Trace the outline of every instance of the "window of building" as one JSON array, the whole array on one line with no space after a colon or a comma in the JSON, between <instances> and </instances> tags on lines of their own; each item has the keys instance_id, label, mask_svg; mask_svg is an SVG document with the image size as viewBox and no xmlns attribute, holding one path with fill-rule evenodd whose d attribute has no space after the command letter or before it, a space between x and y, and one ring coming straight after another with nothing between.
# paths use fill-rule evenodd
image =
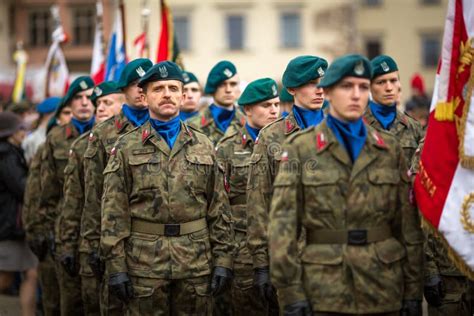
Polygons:
<instances>
[{"instance_id":1,"label":"window of building","mask_svg":"<svg viewBox=\"0 0 474 316\"><path fill-rule=\"evenodd\" d=\"M73 45L92 45L94 36L95 22L95 11L94 7L87 7L85 8L77 8L72 11L73 17L72 21L73 37Z\"/></svg>"},{"instance_id":2,"label":"window of building","mask_svg":"<svg viewBox=\"0 0 474 316\"><path fill-rule=\"evenodd\" d=\"M366 56L370 59L371 59L381 54L382 52L382 44L379 38L371 38L371 39L367 39L365 42L365 50Z\"/></svg>"},{"instance_id":3,"label":"window of building","mask_svg":"<svg viewBox=\"0 0 474 316\"><path fill-rule=\"evenodd\" d=\"M423 66L428 67L437 67L438 62L440 54L441 46L441 41L439 35L431 34L425 34L421 36L422 56L422 62Z\"/></svg>"},{"instance_id":4,"label":"window of building","mask_svg":"<svg viewBox=\"0 0 474 316\"><path fill-rule=\"evenodd\" d=\"M281 36L280 40L281 42L281 46L285 48L297 48L301 46L301 17L299 13L282 13L280 16L280 32Z\"/></svg>"},{"instance_id":5,"label":"window of building","mask_svg":"<svg viewBox=\"0 0 474 316\"><path fill-rule=\"evenodd\" d=\"M441 1L439 0L420 0L421 4L426 5L436 5L441 4Z\"/></svg>"},{"instance_id":6,"label":"window of building","mask_svg":"<svg viewBox=\"0 0 474 316\"><path fill-rule=\"evenodd\" d=\"M174 29L179 49L183 51L187 51L191 49L190 40L190 21L188 16L175 16L174 19Z\"/></svg>"},{"instance_id":7,"label":"window of building","mask_svg":"<svg viewBox=\"0 0 474 316\"><path fill-rule=\"evenodd\" d=\"M228 50L240 50L244 49L244 30L245 32L244 25L244 16L240 15L232 14L233 15L228 15L226 21L227 30Z\"/></svg>"},{"instance_id":8,"label":"window of building","mask_svg":"<svg viewBox=\"0 0 474 316\"><path fill-rule=\"evenodd\" d=\"M382 4L382 0L363 0L363 4L366 6L371 7L380 6Z\"/></svg>"},{"instance_id":9,"label":"window of building","mask_svg":"<svg viewBox=\"0 0 474 316\"><path fill-rule=\"evenodd\" d=\"M29 36L29 44L32 46L47 46L51 42L52 30L52 18L48 9L43 9L41 10L35 9L35 11L29 13L29 30L28 28Z\"/></svg>"}]
</instances>

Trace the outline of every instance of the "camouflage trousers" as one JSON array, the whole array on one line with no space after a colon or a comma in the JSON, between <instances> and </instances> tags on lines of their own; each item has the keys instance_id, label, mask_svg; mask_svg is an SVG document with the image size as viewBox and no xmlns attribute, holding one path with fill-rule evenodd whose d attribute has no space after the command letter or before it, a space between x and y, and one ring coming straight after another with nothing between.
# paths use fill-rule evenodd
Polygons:
<instances>
[{"instance_id":1,"label":"camouflage trousers","mask_svg":"<svg viewBox=\"0 0 474 316\"><path fill-rule=\"evenodd\" d=\"M100 283L97 279L93 274L91 270L87 261L88 255L85 253L79 253L80 268L81 288L81 294L83 305L85 315L100 315L100 302L101 292Z\"/></svg>"},{"instance_id":2,"label":"camouflage trousers","mask_svg":"<svg viewBox=\"0 0 474 316\"><path fill-rule=\"evenodd\" d=\"M58 280L56 276L55 265L54 258L48 253L44 260L45 261L40 262L38 267L39 281L42 291L42 298L43 312L44 316L55 316L60 314L60 310L59 305L60 297Z\"/></svg>"},{"instance_id":3,"label":"camouflage trousers","mask_svg":"<svg viewBox=\"0 0 474 316\"><path fill-rule=\"evenodd\" d=\"M253 265L250 264L234 263L234 279L230 293L231 297L231 303L232 311L234 316L247 316L251 315L260 316L274 315L278 316L278 306L266 306L265 302L263 302L257 290L253 285L254 274Z\"/></svg>"},{"instance_id":4,"label":"camouflage trousers","mask_svg":"<svg viewBox=\"0 0 474 316\"><path fill-rule=\"evenodd\" d=\"M64 269L60 262L56 261L55 264L55 268L58 279L60 295L60 309L61 315L65 315L69 316L74 315L83 315L84 313L82 300L81 295L81 279L79 275L75 277L71 277Z\"/></svg>"},{"instance_id":5,"label":"camouflage trousers","mask_svg":"<svg viewBox=\"0 0 474 316\"><path fill-rule=\"evenodd\" d=\"M211 315L212 307L212 298L210 294L210 275L193 278L177 280L159 279L132 277L132 281L134 290L135 297L131 300L127 307L130 315L154 315L158 316L165 315L170 315L174 316L187 315L206 316Z\"/></svg>"},{"instance_id":6,"label":"camouflage trousers","mask_svg":"<svg viewBox=\"0 0 474 316\"><path fill-rule=\"evenodd\" d=\"M103 279L103 282L101 282L100 297L100 307L102 316L120 316L125 315L125 308L122 302L117 298L109 293L108 282L108 275L106 274Z\"/></svg>"},{"instance_id":7,"label":"camouflage trousers","mask_svg":"<svg viewBox=\"0 0 474 316\"><path fill-rule=\"evenodd\" d=\"M470 316L474 315L474 282L470 281L466 277L446 276L442 276L445 289L445 295L440 306L438 307L428 306L428 312L429 316L448 316L452 315L461 316Z\"/></svg>"}]
</instances>

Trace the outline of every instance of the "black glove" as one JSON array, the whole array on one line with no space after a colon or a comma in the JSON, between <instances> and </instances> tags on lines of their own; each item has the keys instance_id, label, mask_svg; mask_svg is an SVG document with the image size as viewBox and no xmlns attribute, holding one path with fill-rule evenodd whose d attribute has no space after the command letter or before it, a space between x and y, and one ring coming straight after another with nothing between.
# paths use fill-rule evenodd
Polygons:
<instances>
[{"instance_id":1,"label":"black glove","mask_svg":"<svg viewBox=\"0 0 474 316\"><path fill-rule=\"evenodd\" d=\"M79 265L77 263L77 257L73 254L66 254L62 256L60 261L64 269L68 274L68 275L72 277L76 277L78 274L79 269Z\"/></svg>"},{"instance_id":2,"label":"black glove","mask_svg":"<svg viewBox=\"0 0 474 316\"><path fill-rule=\"evenodd\" d=\"M213 296L217 296L221 294L227 290L230 286L233 278L233 271L227 268L216 266L218 267L215 267L212 274L211 287L211 292Z\"/></svg>"},{"instance_id":3,"label":"black glove","mask_svg":"<svg viewBox=\"0 0 474 316\"><path fill-rule=\"evenodd\" d=\"M278 305L276 294L276 292L270 281L269 267L263 267L254 269L254 280L253 285L257 290L259 294L261 299L272 306Z\"/></svg>"},{"instance_id":4,"label":"black glove","mask_svg":"<svg viewBox=\"0 0 474 316\"><path fill-rule=\"evenodd\" d=\"M98 281L102 281L103 275L105 271L105 267L103 262L100 258L98 254L95 252L93 252L89 254L88 259L88 263L94 275L97 279Z\"/></svg>"},{"instance_id":5,"label":"black glove","mask_svg":"<svg viewBox=\"0 0 474 316\"><path fill-rule=\"evenodd\" d=\"M422 314L422 301L414 300L405 300L407 301L403 301L401 312L401 316L421 316Z\"/></svg>"},{"instance_id":6,"label":"black glove","mask_svg":"<svg viewBox=\"0 0 474 316\"><path fill-rule=\"evenodd\" d=\"M424 294L425 298L429 305L436 307L440 306L442 302L442 298L445 296L444 285L440 275L434 275L427 280L424 285Z\"/></svg>"},{"instance_id":7,"label":"black glove","mask_svg":"<svg viewBox=\"0 0 474 316\"><path fill-rule=\"evenodd\" d=\"M43 236L38 236L32 240L28 240L28 244L33 253L36 255L39 261L44 261L48 251L48 244L46 240Z\"/></svg>"},{"instance_id":8,"label":"black glove","mask_svg":"<svg viewBox=\"0 0 474 316\"><path fill-rule=\"evenodd\" d=\"M109 287L109 291L115 295L119 300L126 304L134 297L134 293L132 284L126 272L120 272L116 273L110 274L108 283Z\"/></svg>"},{"instance_id":9,"label":"black glove","mask_svg":"<svg viewBox=\"0 0 474 316\"><path fill-rule=\"evenodd\" d=\"M299 301L285 306L284 308L283 315L286 316L311 316L312 314L312 310L311 305L309 301L305 300L306 301Z\"/></svg>"}]
</instances>

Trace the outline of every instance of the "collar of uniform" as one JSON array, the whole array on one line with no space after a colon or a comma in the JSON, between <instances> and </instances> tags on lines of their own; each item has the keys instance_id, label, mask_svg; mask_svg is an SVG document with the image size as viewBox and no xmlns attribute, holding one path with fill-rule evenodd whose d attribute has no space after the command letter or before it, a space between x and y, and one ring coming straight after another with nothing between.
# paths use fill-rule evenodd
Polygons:
<instances>
[{"instance_id":1,"label":"collar of uniform","mask_svg":"<svg viewBox=\"0 0 474 316\"><path fill-rule=\"evenodd\" d=\"M116 128L118 133L120 134L129 123L130 125L130 123L124 114L122 110L121 110L119 114L115 116L115 126Z\"/></svg>"},{"instance_id":2,"label":"collar of uniform","mask_svg":"<svg viewBox=\"0 0 474 316\"><path fill-rule=\"evenodd\" d=\"M297 124L296 120L292 111L290 111L290 113L285 117L283 121L284 121L285 135L291 134L294 131L299 130L301 129L299 125Z\"/></svg>"},{"instance_id":3,"label":"collar of uniform","mask_svg":"<svg viewBox=\"0 0 474 316\"><path fill-rule=\"evenodd\" d=\"M202 113L200 125L201 127L205 127L213 123L214 121L213 117L209 108L208 106Z\"/></svg>"},{"instance_id":4,"label":"collar of uniform","mask_svg":"<svg viewBox=\"0 0 474 316\"><path fill-rule=\"evenodd\" d=\"M370 108L367 104L366 110L364 114L363 118L366 124L369 125L374 126L374 124L378 124L381 125L378 122L370 109Z\"/></svg>"},{"instance_id":5,"label":"collar of uniform","mask_svg":"<svg viewBox=\"0 0 474 316\"><path fill-rule=\"evenodd\" d=\"M145 144L145 143L149 138L154 137L158 137L159 139L159 134L151 132L153 131L153 127L151 125L149 121L146 121L141 128L142 131L141 134L142 143ZM183 131L186 139L187 138L192 139L193 135L192 131L191 130L185 123L181 121L181 130L180 135ZM178 137L177 142L179 138L179 134Z\"/></svg>"},{"instance_id":6,"label":"collar of uniform","mask_svg":"<svg viewBox=\"0 0 474 316\"><path fill-rule=\"evenodd\" d=\"M80 135L79 134L75 127L73 126L72 122L70 122L64 126L65 135L67 139L71 138L75 138Z\"/></svg>"},{"instance_id":7,"label":"collar of uniform","mask_svg":"<svg viewBox=\"0 0 474 316\"><path fill-rule=\"evenodd\" d=\"M396 114L395 122L398 121L402 123L405 127L408 127L408 118L406 114L402 112L397 109Z\"/></svg>"},{"instance_id":8,"label":"collar of uniform","mask_svg":"<svg viewBox=\"0 0 474 316\"><path fill-rule=\"evenodd\" d=\"M245 126L245 125L240 129L239 136L240 134L242 148L244 148L247 146L253 147L253 141Z\"/></svg>"}]
</instances>

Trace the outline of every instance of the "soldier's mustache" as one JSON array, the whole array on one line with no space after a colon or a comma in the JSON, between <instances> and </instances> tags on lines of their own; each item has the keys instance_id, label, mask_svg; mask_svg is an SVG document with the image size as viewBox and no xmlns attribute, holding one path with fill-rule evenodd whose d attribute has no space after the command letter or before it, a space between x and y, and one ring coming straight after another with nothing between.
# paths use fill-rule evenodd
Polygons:
<instances>
[{"instance_id":1,"label":"soldier's mustache","mask_svg":"<svg viewBox=\"0 0 474 316\"><path fill-rule=\"evenodd\" d=\"M159 105L170 104L176 105L176 103L170 100L166 100L168 101L163 101L159 103Z\"/></svg>"}]
</instances>

